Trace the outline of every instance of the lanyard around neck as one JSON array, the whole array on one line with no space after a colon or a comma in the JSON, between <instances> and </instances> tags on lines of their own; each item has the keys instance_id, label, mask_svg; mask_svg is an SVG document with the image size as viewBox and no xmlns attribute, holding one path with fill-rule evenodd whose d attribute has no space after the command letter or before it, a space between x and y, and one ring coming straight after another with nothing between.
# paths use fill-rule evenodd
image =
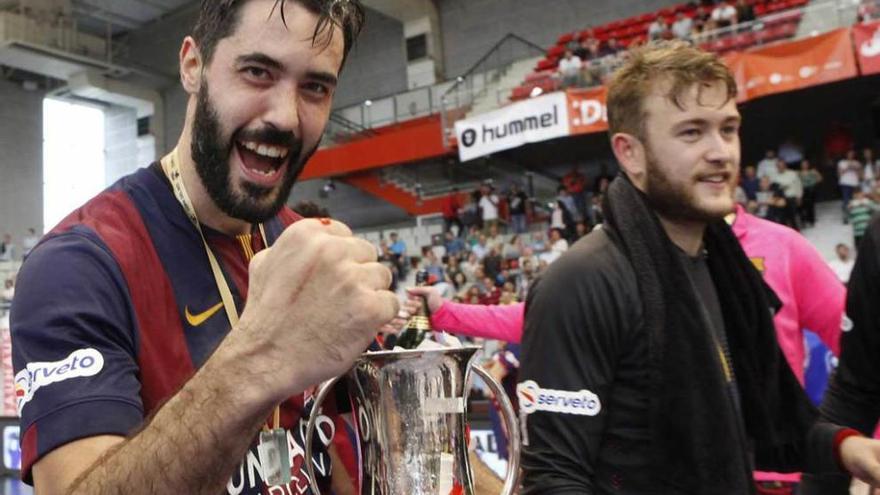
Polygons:
<instances>
[{"instance_id":1,"label":"lanyard around neck","mask_svg":"<svg viewBox=\"0 0 880 495\"><path fill-rule=\"evenodd\" d=\"M221 296L222 302L230 324L230 328L234 328L238 324L239 317L232 293L218 261L212 250L208 244L200 225L197 215L190 199L181 175L179 157L179 150L175 149L161 160L161 164L163 171L171 183L174 194L189 219L200 236L214 276L216 285ZM263 225L259 223L259 228L263 241L264 247L269 247Z\"/></svg>"}]
</instances>

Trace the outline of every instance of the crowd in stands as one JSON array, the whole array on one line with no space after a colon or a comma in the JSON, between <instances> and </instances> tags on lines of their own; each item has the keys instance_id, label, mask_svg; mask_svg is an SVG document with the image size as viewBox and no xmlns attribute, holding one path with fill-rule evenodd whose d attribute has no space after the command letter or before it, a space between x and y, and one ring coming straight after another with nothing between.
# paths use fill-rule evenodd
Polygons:
<instances>
[{"instance_id":1,"label":"crowd in stands","mask_svg":"<svg viewBox=\"0 0 880 495\"><path fill-rule=\"evenodd\" d=\"M808 159L801 157L792 162L778 156L774 150L767 150L764 157L756 166L748 165L743 168L740 186L737 191L737 199L751 214L798 229L812 227L815 223L816 188L825 178ZM836 174L842 198L843 222L852 224L854 237L853 242L857 247L873 214L880 209L880 182L878 178L880 163L871 147L863 149L860 154L853 148L837 163Z\"/></svg>"}]
</instances>

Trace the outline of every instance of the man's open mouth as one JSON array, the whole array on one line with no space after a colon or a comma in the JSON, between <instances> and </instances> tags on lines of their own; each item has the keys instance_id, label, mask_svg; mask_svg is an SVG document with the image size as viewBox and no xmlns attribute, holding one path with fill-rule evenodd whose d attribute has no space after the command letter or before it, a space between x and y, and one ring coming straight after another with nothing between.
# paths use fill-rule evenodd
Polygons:
<instances>
[{"instance_id":1,"label":"man's open mouth","mask_svg":"<svg viewBox=\"0 0 880 495\"><path fill-rule=\"evenodd\" d=\"M255 141L236 141L236 146L245 168L250 172L261 175L268 178L275 176L285 163L290 153L290 148L282 146L266 144Z\"/></svg>"}]
</instances>

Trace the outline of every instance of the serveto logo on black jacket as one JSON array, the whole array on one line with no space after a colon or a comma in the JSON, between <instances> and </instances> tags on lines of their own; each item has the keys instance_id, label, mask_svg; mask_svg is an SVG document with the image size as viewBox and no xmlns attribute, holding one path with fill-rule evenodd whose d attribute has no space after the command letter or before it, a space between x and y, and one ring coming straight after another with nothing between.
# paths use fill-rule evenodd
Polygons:
<instances>
[{"instance_id":1,"label":"serveto logo on black jacket","mask_svg":"<svg viewBox=\"0 0 880 495\"><path fill-rule=\"evenodd\" d=\"M576 392L550 389L542 389L535 381L530 380L517 384L517 394L521 410L527 415L537 411L553 412L567 414L594 416L601 412L601 402L597 395L585 389Z\"/></svg>"}]
</instances>

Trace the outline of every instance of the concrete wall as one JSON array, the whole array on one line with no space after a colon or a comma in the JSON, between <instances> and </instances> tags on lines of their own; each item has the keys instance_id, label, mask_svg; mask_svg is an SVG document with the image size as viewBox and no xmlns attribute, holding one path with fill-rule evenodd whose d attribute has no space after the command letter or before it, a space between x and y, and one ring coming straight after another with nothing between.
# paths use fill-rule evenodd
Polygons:
<instances>
[{"instance_id":1,"label":"concrete wall","mask_svg":"<svg viewBox=\"0 0 880 495\"><path fill-rule=\"evenodd\" d=\"M446 77L451 78L463 74L490 49L508 33L514 33L544 48L551 46L561 34L594 26L633 15L657 10L681 2L668 0L545 0L538 1L508 0L445 0L438 3L444 47Z\"/></svg>"},{"instance_id":2,"label":"concrete wall","mask_svg":"<svg viewBox=\"0 0 880 495\"><path fill-rule=\"evenodd\" d=\"M135 110L128 107L112 106L104 109L105 123L105 184L110 185L123 176L128 174L139 168L147 165L147 163L139 163L139 149L137 137L137 120Z\"/></svg>"},{"instance_id":3,"label":"concrete wall","mask_svg":"<svg viewBox=\"0 0 880 495\"><path fill-rule=\"evenodd\" d=\"M19 245L28 228L33 227L38 231L42 231L43 215L42 169L43 155L43 93L38 91L31 92L23 90L19 84L0 80L0 220L0 233L10 232L13 236L15 243Z\"/></svg>"}]
</instances>

